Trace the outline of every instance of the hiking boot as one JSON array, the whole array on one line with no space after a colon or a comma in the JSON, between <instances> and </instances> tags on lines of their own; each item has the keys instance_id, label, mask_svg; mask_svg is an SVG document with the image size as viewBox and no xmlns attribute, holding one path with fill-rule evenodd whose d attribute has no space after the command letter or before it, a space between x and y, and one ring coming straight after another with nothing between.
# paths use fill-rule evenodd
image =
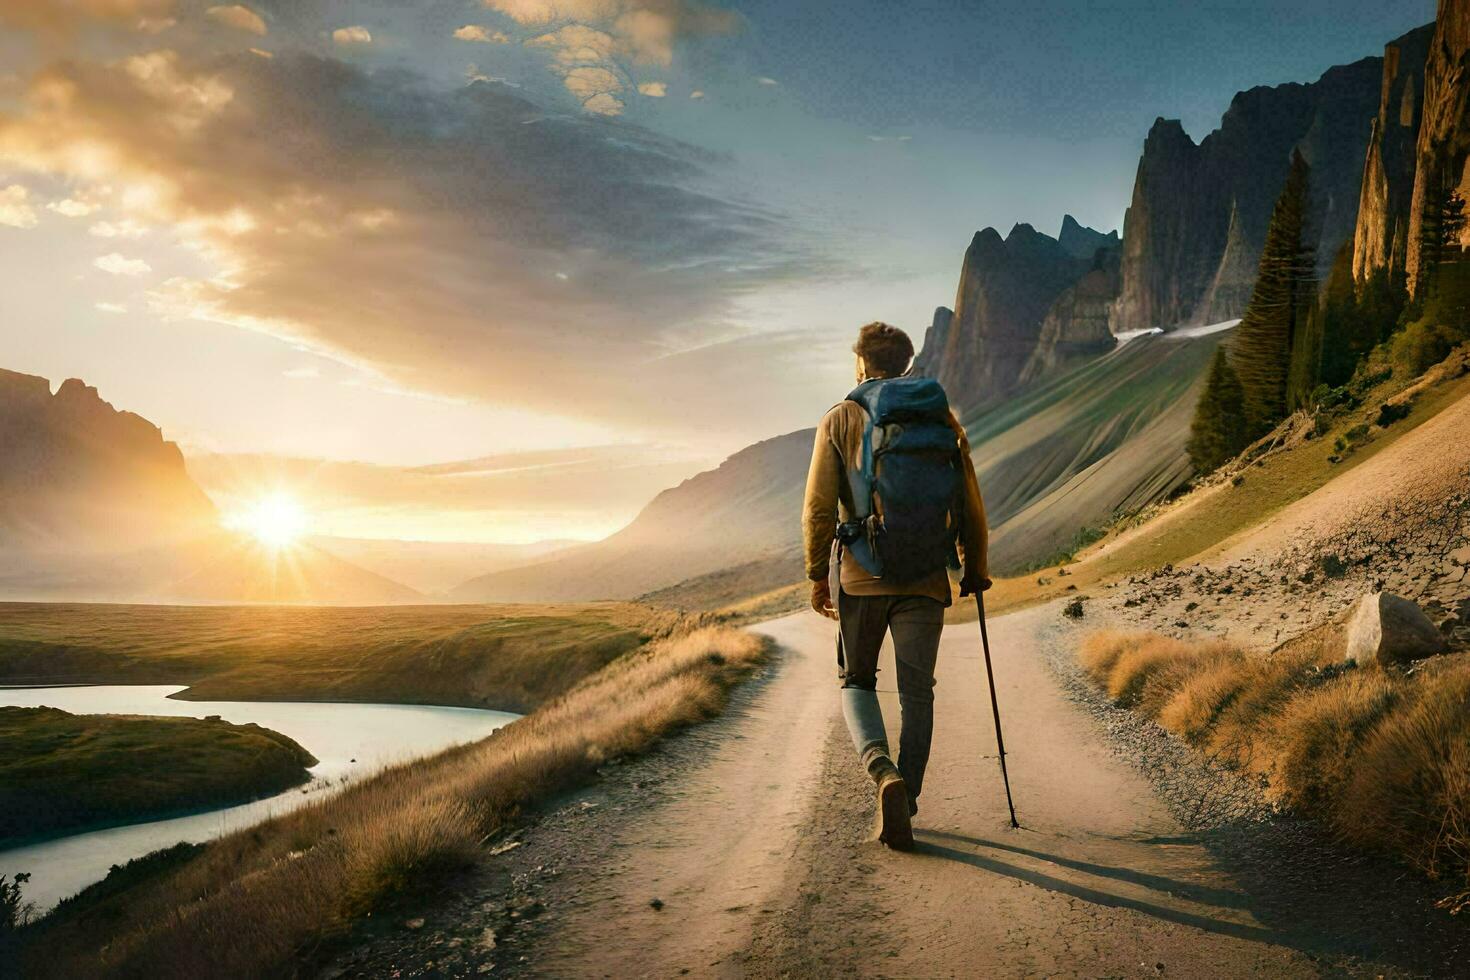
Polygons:
<instances>
[{"instance_id":1,"label":"hiking boot","mask_svg":"<svg viewBox=\"0 0 1470 980\"><path fill-rule=\"evenodd\" d=\"M896 770L880 774L877 785L878 813L878 839L892 849L902 851L912 850L914 842L911 823L911 803L905 782Z\"/></svg>"}]
</instances>

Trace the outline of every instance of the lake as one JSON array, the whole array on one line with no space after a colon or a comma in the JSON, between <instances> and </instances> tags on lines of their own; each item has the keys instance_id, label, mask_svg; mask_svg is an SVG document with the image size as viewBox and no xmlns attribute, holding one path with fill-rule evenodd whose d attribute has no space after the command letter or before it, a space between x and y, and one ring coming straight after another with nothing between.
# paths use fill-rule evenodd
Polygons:
<instances>
[{"instance_id":1,"label":"lake","mask_svg":"<svg viewBox=\"0 0 1470 980\"><path fill-rule=\"evenodd\" d=\"M292 737L319 760L310 783L252 803L180 817L77 834L0 852L0 874L32 873L23 896L43 911L106 875L110 867L182 841L201 842L311 802L349 782L368 776L389 765L417 758L484 737L520 716L507 712L440 706L347 703L182 701L168 697L186 688L179 686L116 686L0 689L0 706L48 706L79 714L131 714L203 717L215 714L232 723L255 723Z\"/></svg>"}]
</instances>

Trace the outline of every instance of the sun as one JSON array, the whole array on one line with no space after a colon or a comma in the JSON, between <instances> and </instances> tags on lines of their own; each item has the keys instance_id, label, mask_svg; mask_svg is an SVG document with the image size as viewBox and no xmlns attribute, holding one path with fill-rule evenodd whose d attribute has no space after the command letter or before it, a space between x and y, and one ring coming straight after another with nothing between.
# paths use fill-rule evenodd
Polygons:
<instances>
[{"instance_id":1,"label":"sun","mask_svg":"<svg viewBox=\"0 0 1470 980\"><path fill-rule=\"evenodd\" d=\"M233 527L251 535L263 544L276 549L287 547L297 542L309 530L307 513L298 501L288 493L277 492L260 498L239 513L229 523Z\"/></svg>"}]
</instances>

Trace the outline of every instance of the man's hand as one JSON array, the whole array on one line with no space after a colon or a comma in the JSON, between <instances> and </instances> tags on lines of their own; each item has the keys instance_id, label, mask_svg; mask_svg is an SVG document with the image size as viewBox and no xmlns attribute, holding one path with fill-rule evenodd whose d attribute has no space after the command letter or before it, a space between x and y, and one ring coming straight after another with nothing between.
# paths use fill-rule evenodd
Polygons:
<instances>
[{"instance_id":1,"label":"man's hand","mask_svg":"<svg viewBox=\"0 0 1470 980\"><path fill-rule=\"evenodd\" d=\"M838 616L832 599L829 581L824 579L812 581L811 600L811 607L818 613L828 618L836 620Z\"/></svg>"},{"instance_id":2,"label":"man's hand","mask_svg":"<svg viewBox=\"0 0 1470 980\"><path fill-rule=\"evenodd\" d=\"M982 578L966 575L960 582L960 597L964 598L970 595L989 590L993 582L988 578Z\"/></svg>"}]
</instances>

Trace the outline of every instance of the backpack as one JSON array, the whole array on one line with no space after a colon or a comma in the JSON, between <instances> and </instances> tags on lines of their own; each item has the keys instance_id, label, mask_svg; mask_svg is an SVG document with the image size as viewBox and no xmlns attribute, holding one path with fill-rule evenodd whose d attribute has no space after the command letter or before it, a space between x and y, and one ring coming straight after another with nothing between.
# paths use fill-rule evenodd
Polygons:
<instances>
[{"instance_id":1,"label":"backpack","mask_svg":"<svg viewBox=\"0 0 1470 980\"><path fill-rule=\"evenodd\" d=\"M854 508L853 519L839 526L838 537L862 567L876 577L899 583L917 580L943 567L959 568L955 545L962 513L963 480L958 436L953 428L946 393L936 380L918 377L902 377L864 381L846 397L866 408L868 417L857 467L848 464Z\"/></svg>"}]
</instances>

